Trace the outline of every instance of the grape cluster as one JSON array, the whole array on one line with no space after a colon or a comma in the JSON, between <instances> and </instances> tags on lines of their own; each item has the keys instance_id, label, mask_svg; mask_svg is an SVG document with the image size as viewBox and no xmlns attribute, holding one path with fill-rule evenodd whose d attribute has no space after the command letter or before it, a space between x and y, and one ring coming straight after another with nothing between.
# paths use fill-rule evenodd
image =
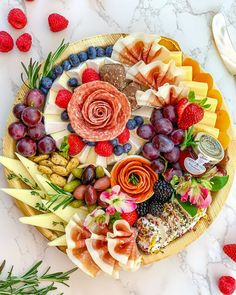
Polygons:
<instances>
[{"instance_id":1,"label":"grape cluster","mask_svg":"<svg viewBox=\"0 0 236 295\"><path fill-rule=\"evenodd\" d=\"M150 124L145 124L141 126L137 129L137 135L142 138L149 141L143 145L142 150L143 156L148 159L152 161L151 165L154 171L159 174L163 174L166 181L170 181L174 175L181 176L182 172L178 162L180 155L180 150L179 145L183 142L184 138L184 132L182 129L178 129L177 124L177 116L175 106L169 105L161 109L154 109L151 116L150 120Z\"/></svg>"},{"instance_id":2,"label":"grape cluster","mask_svg":"<svg viewBox=\"0 0 236 295\"><path fill-rule=\"evenodd\" d=\"M25 102L16 104L13 108L13 114L19 121L11 123L8 127L8 133L13 139L17 141L16 146L16 151L22 155L26 157L30 157L36 154L37 150L38 152L43 154L47 154L55 151L56 147L55 141L50 137L46 135L45 129L44 125L42 121L42 115L41 110L45 102L45 96L39 89L30 90L25 99Z\"/></svg>"}]
</instances>

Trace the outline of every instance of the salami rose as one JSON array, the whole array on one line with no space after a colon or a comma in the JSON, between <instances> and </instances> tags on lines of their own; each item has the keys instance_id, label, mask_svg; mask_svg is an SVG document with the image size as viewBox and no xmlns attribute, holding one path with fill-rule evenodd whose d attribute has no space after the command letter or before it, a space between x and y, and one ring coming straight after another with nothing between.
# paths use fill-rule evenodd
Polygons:
<instances>
[{"instance_id":1,"label":"salami rose","mask_svg":"<svg viewBox=\"0 0 236 295\"><path fill-rule=\"evenodd\" d=\"M94 81L81 85L80 87L76 88L68 106L68 113L72 127L77 134L88 141L101 141L110 140L118 136L124 129L127 121L131 114L131 109L130 104L126 96L109 83L102 81Z\"/></svg>"}]
</instances>

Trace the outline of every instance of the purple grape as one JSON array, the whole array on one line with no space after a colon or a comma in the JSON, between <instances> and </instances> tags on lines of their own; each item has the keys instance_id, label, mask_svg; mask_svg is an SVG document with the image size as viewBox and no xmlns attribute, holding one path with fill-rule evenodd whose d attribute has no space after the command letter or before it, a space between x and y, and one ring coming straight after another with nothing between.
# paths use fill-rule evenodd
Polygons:
<instances>
[{"instance_id":1,"label":"purple grape","mask_svg":"<svg viewBox=\"0 0 236 295\"><path fill-rule=\"evenodd\" d=\"M162 118L163 118L163 117L162 113L160 109L154 109L151 116L150 121L151 122L153 126L155 126L157 121Z\"/></svg>"},{"instance_id":2,"label":"purple grape","mask_svg":"<svg viewBox=\"0 0 236 295\"><path fill-rule=\"evenodd\" d=\"M19 119L21 118L22 111L28 106L22 103L19 103L17 104L13 107L13 113L16 118Z\"/></svg>"},{"instance_id":3,"label":"purple grape","mask_svg":"<svg viewBox=\"0 0 236 295\"><path fill-rule=\"evenodd\" d=\"M177 145L178 145L182 143L184 139L184 131L181 129L176 129L178 130L174 130L171 134L170 137L174 144Z\"/></svg>"},{"instance_id":4,"label":"purple grape","mask_svg":"<svg viewBox=\"0 0 236 295\"><path fill-rule=\"evenodd\" d=\"M17 142L16 147L16 151L20 154L26 157L30 157L35 155L36 154L37 146L35 142L31 139L27 137L22 139L21 139Z\"/></svg>"},{"instance_id":5,"label":"purple grape","mask_svg":"<svg viewBox=\"0 0 236 295\"><path fill-rule=\"evenodd\" d=\"M45 100L45 96L42 91L41 91L38 89L33 89L29 91L25 101L28 106L34 107L40 109L43 107Z\"/></svg>"},{"instance_id":6,"label":"purple grape","mask_svg":"<svg viewBox=\"0 0 236 295\"><path fill-rule=\"evenodd\" d=\"M176 176L181 177L183 175L182 171L177 169L170 168L168 169L167 169L163 175L164 179L168 182L170 182L175 174Z\"/></svg>"},{"instance_id":7,"label":"purple grape","mask_svg":"<svg viewBox=\"0 0 236 295\"><path fill-rule=\"evenodd\" d=\"M173 163L172 166L175 170L182 170L180 165L179 162L175 162L177 163Z\"/></svg>"},{"instance_id":8,"label":"purple grape","mask_svg":"<svg viewBox=\"0 0 236 295\"><path fill-rule=\"evenodd\" d=\"M33 127L37 125L42 120L42 116L41 112L37 109L33 107L27 107L22 111L21 118L24 123L29 127Z\"/></svg>"},{"instance_id":9,"label":"purple grape","mask_svg":"<svg viewBox=\"0 0 236 295\"><path fill-rule=\"evenodd\" d=\"M155 148L151 142L147 143L145 143L142 148L142 152L145 158L150 159L148 160L153 160L159 157L160 155L160 154L159 150Z\"/></svg>"},{"instance_id":10,"label":"purple grape","mask_svg":"<svg viewBox=\"0 0 236 295\"><path fill-rule=\"evenodd\" d=\"M43 123L41 121L40 123L33 127L28 127L28 135L34 140L39 140L44 137L46 133L45 131L45 127Z\"/></svg>"},{"instance_id":11,"label":"purple grape","mask_svg":"<svg viewBox=\"0 0 236 295\"><path fill-rule=\"evenodd\" d=\"M165 135L161 134L158 134L153 138L152 142L155 148L156 147L161 152L167 153L171 151L174 147L174 143Z\"/></svg>"},{"instance_id":12,"label":"purple grape","mask_svg":"<svg viewBox=\"0 0 236 295\"><path fill-rule=\"evenodd\" d=\"M166 153L164 153L164 156L167 161L171 163L174 163L178 161L180 156L180 151L178 147L174 147L170 152Z\"/></svg>"},{"instance_id":13,"label":"purple grape","mask_svg":"<svg viewBox=\"0 0 236 295\"><path fill-rule=\"evenodd\" d=\"M169 105L163 108L163 117L170 120L173 123L177 122L177 118L175 110L175 107L173 105Z\"/></svg>"},{"instance_id":14,"label":"purple grape","mask_svg":"<svg viewBox=\"0 0 236 295\"><path fill-rule=\"evenodd\" d=\"M165 164L163 159L159 158L154 160L153 160L151 164L152 169L158 174L159 174L163 172L165 168Z\"/></svg>"},{"instance_id":15,"label":"purple grape","mask_svg":"<svg viewBox=\"0 0 236 295\"><path fill-rule=\"evenodd\" d=\"M56 144L54 139L49 136L46 136L41 139L40 140L38 143L38 147L39 153L44 154L49 154L55 151L56 149Z\"/></svg>"},{"instance_id":16,"label":"purple grape","mask_svg":"<svg viewBox=\"0 0 236 295\"><path fill-rule=\"evenodd\" d=\"M155 131L154 127L150 124L145 124L143 125L139 127L138 127L137 131L137 135L142 138L146 140L151 140L155 135Z\"/></svg>"},{"instance_id":17,"label":"purple grape","mask_svg":"<svg viewBox=\"0 0 236 295\"><path fill-rule=\"evenodd\" d=\"M8 128L8 132L11 137L15 140L18 140L24 138L27 132L26 126L23 123L19 122L13 122L15 123L11 123Z\"/></svg>"},{"instance_id":18,"label":"purple grape","mask_svg":"<svg viewBox=\"0 0 236 295\"><path fill-rule=\"evenodd\" d=\"M173 126L170 120L169 120L165 118L162 118L158 120L154 126L156 132L159 133L167 135L171 133L173 130Z\"/></svg>"}]
</instances>

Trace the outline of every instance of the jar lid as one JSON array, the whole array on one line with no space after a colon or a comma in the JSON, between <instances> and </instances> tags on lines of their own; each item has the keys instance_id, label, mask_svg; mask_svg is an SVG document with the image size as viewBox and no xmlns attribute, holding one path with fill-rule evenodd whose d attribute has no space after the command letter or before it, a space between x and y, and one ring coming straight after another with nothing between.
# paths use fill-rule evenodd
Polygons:
<instances>
[{"instance_id":1,"label":"jar lid","mask_svg":"<svg viewBox=\"0 0 236 295\"><path fill-rule=\"evenodd\" d=\"M224 150L221 144L217 139L206 133L201 132L196 135L195 140L198 141L197 148L199 152L208 157L209 157L212 164L215 164L221 161L224 157Z\"/></svg>"}]
</instances>

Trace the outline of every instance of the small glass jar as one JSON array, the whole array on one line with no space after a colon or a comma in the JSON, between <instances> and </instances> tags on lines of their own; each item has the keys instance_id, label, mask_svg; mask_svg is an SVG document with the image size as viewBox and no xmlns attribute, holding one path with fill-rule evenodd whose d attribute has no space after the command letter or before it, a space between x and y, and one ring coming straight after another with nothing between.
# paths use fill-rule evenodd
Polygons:
<instances>
[{"instance_id":1,"label":"small glass jar","mask_svg":"<svg viewBox=\"0 0 236 295\"><path fill-rule=\"evenodd\" d=\"M218 140L210 135L202 132L201 132L196 135L195 140L197 144L194 148L190 147L186 148L183 152L181 150L179 163L183 170L192 175L198 177L202 176L204 174L224 158L224 150L222 146Z\"/></svg>"}]
</instances>

